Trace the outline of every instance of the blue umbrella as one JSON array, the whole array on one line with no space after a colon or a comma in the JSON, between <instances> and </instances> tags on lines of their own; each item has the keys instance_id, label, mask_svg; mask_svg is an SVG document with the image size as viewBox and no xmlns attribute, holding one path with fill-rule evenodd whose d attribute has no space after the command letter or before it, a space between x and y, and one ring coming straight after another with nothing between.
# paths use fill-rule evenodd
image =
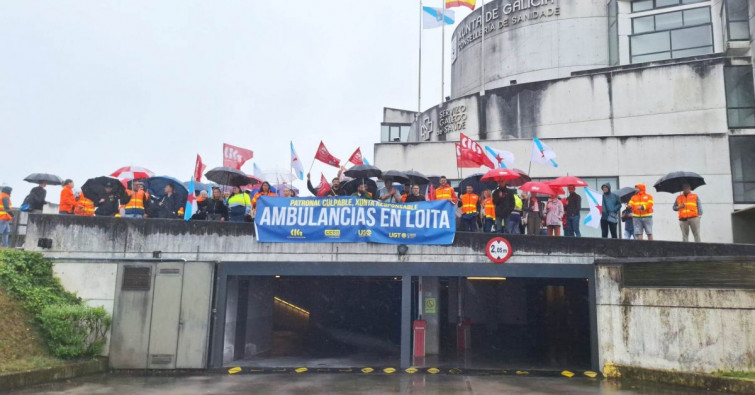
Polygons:
<instances>
[{"instance_id":1,"label":"blue umbrella","mask_svg":"<svg viewBox=\"0 0 755 395\"><path fill-rule=\"evenodd\" d=\"M195 193L198 193L203 190L207 191L208 193L212 191L211 190L212 185L207 183L203 183L195 181L194 183L195 187ZM190 181L186 181L188 182L183 182L182 185L188 190L190 183Z\"/></svg>"},{"instance_id":2,"label":"blue umbrella","mask_svg":"<svg viewBox=\"0 0 755 395\"><path fill-rule=\"evenodd\" d=\"M156 177L151 177L146 180L145 185L149 194L160 200L164 195L164 189L167 184L173 184L174 192L178 198L181 206L185 205L188 195L188 189L184 186L182 182L175 178L166 176L154 176Z\"/></svg>"}]
</instances>

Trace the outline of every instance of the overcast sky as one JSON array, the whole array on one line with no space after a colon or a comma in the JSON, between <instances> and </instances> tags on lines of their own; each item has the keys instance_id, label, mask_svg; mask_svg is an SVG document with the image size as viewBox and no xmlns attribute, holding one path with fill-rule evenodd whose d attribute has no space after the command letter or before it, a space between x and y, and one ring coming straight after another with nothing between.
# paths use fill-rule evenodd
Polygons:
<instances>
[{"instance_id":1,"label":"overcast sky","mask_svg":"<svg viewBox=\"0 0 755 395\"><path fill-rule=\"evenodd\" d=\"M31 172L50 172L75 181L78 188L88 178L109 173L124 165L139 165L186 181L192 173L197 152L210 167L221 165L223 141L254 150L256 163L265 171L288 170L290 139L307 166L321 138L333 154L345 161L358 145L370 162L373 158L373 144L379 141L383 106L416 110L419 1L403 0L373 1L187 1L82 1L0 1L0 135L3 139L1 184L12 185L17 206L32 186L21 180ZM440 29L423 31L423 109L440 102ZM336 170L317 163L312 173L334 177ZM48 200L58 202L59 188L49 187ZM470 12L457 8L457 20ZM440 6L441 0L425 1L425 5ZM251 160L242 170L252 173Z\"/></svg>"}]
</instances>

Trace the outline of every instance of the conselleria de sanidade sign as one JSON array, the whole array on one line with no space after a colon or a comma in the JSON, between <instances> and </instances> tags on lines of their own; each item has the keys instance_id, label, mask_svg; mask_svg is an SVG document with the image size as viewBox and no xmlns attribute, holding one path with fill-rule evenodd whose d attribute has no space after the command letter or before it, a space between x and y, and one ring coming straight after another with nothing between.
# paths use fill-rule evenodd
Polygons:
<instances>
[{"instance_id":1,"label":"conselleria de sanidade sign","mask_svg":"<svg viewBox=\"0 0 755 395\"><path fill-rule=\"evenodd\" d=\"M483 25L486 35L538 20L560 16L561 11L557 0L503 0L496 2L492 2L485 5L485 20L483 24L483 16L479 15L475 18L467 18L456 30L452 39L452 61L455 61L457 54L470 44L481 39Z\"/></svg>"}]
</instances>

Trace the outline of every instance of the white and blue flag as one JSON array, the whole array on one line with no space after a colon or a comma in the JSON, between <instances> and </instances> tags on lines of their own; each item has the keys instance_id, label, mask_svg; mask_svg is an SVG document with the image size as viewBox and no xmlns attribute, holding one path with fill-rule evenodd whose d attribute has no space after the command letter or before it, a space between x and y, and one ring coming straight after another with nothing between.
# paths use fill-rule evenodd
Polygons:
<instances>
[{"instance_id":1,"label":"white and blue flag","mask_svg":"<svg viewBox=\"0 0 755 395\"><path fill-rule=\"evenodd\" d=\"M536 137L533 140L533 145L531 158L531 162L547 165L547 166L558 167L558 164L555 162L556 154L551 148L541 141Z\"/></svg>"},{"instance_id":2,"label":"white and blue flag","mask_svg":"<svg viewBox=\"0 0 755 395\"><path fill-rule=\"evenodd\" d=\"M454 22L454 17L455 13L451 10L445 10L445 15L443 8L438 8L423 6L423 28L428 29L435 28L443 26L443 22L444 20L446 25L453 25L455 21Z\"/></svg>"},{"instance_id":3,"label":"white and blue flag","mask_svg":"<svg viewBox=\"0 0 755 395\"><path fill-rule=\"evenodd\" d=\"M302 163L295 150L292 142L290 142L291 158L291 162L290 166L296 176L300 180L304 179L303 167Z\"/></svg>"},{"instance_id":4,"label":"white and blue flag","mask_svg":"<svg viewBox=\"0 0 755 395\"><path fill-rule=\"evenodd\" d=\"M588 201L590 212L585 218L583 222L584 225L594 228L600 228L600 223L602 211L602 195L598 192L591 189L587 187L583 187L584 191Z\"/></svg>"},{"instance_id":5,"label":"white and blue flag","mask_svg":"<svg viewBox=\"0 0 755 395\"><path fill-rule=\"evenodd\" d=\"M485 153L498 168L513 168L514 164L515 158L514 154L508 151L495 149L489 146L485 146Z\"/></svg>"}]
</instances>

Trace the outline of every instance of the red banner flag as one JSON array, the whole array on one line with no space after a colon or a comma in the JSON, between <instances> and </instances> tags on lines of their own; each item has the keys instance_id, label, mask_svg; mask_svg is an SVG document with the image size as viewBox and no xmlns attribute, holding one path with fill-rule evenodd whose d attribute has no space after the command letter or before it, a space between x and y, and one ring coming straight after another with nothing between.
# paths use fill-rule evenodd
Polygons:
<instances>
[{"instance_id":1,"label":"red banner flag","mask_svg":"<svg viewBox=\"0 0 755 395\"><path fill-rule=\"evenodd\" d=\"M480 166L474 157L472 151L463 147L459 143L455 143L457 167L460 168L479 168Z\"/></svg>"},{"instance_id":2,"label":"red banner flag","mask_svg":"<svg viewBox=\"0 0 755 395\"><path fill-rule=\"evenodd\" d=\"M364 163L362 155L360 148L357 148L353 154L351 156L348 161L349 162L353 163L355 165L363 165Z\"/></svg>"},{"instance_id":3,"label":"red banner flag","mask_svg":"<svg viewBox=\"0 0 755 395\"><path fill-rule=\"evenodd\" d=\"M195 165L194 180L200 182L203 174L207 166L202 162L201 156L198 153L197 156Z\"/></svg>"},{"instance_id":4,"label":"red banner flag","mask_svg":"<svg viewBox=\"0 0 755 395\"><path fill-rule=\"evenodd\" d=\"M327 194L331 191L331 189L330 185L327 180L321 172L321 180L320 184L318 188L317 196L321 197L326 195Z\"/></svg>"},{"instance_id":5,"label":"red banner flag","mask_svg":"<svg viewBox=\"0 0 755 395\"><path fill-rule=\"evenodd\" d=\"M462 154L465 154L464 150L467 149L466 155L468 155L468 159L472 161L478 165L472 167L476 167L485 166L494 169L497 167L484 152L483 148L476 142L464 134L462 132L460 135L460 143Z\"/></svg>"},{"instance_id":6,"label":"red banner flag","mask_svg":"<svg viewBox=\"0 0 755 395\"><path fill-rule=\"evenodd\" d=\"M240 169L243 164L248 160L253 158L253 151L243 148L224 143L223 148L223 166L233 168Z\"/></svg>"},{"instance_id":7,"label":"red banner flag","mask_svg":"<svg viewBox=\"0 0 755 395\"><path fill-rule=\"evenodd\" d=\"M318 149L315 158L316 159L326 164L333 166L337 168L340 166L340 160L329 153L329 152L322 141L321 142Z\"/></svg>"}]
</instances>

